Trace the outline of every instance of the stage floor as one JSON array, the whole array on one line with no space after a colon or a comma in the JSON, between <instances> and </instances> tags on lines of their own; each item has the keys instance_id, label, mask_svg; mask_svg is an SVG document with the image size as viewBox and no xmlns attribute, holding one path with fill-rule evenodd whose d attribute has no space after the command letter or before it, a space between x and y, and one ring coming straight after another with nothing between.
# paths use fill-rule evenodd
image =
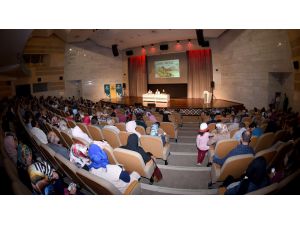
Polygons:
<instances>
[{"instance_id":1,"label":"stage floor","mask_svg":"<svg viewBox=\"0 0 300 225\"><path fill-rule=\"evenodd\" d=\"M243 104L231 101L224 100L220 99L214 99L212 104L204 104L204 100L199 98L200 99L191 98L181 99L171 98L169 102L168 103L148 102L143 102L143 101L142 97L122 97L124 98L116 99L102 99L101 101L103 102L115 104L126 105L130 105L141 104L144 106L148 106L148 104L153 104L157 105L154 107L165 107L175 109L185 109L189 108L196 109L200 109L221 108L225 108L230 107L239 108L243 108Z\"/></svg>"}]
</instances>

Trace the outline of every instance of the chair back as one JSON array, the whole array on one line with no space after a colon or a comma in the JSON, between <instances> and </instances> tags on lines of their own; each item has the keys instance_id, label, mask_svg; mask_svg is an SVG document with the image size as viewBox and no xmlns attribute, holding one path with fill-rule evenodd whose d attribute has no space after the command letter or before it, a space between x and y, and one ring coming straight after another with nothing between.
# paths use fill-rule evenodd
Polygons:
<instances>
[{"instance_id":1,"label":"chair back","mask_svg":"<svg viewBox=\"0 0 300 225\"><path fill-rule=\"evenodd\" d=\"M67 148L70 149L71 147L74 143L74 142L71 135L63 131L60 132L67 145Z\"/></svg>"},{"instance_id":2,"label":"chair back","mask_svg":"<svg viewBox=\"0 0 300 225\"><path fill-rule=\"evenodd\" d=\"M163 146L162 139L159 137L158 136L142 135L140 138L141 147L143 148L145 152L149 152L152 153L155 158L163 158Z\"/></svg>"},{"instance_id":3,"label":"chair back","mask_svg":"<svg viewBox=\"0 0 300 225\"><path fill-rule=\"evenodd\" d=\"M102 131L99 127L92 125L88 125L87 128L90 134L92 139L96 141L100 141L104 139L102 132Z\"/></svg>"},{"instance_id":4,"label":"chair back","mask_svg":"<svg viewBox=\"0 0 300 225\"><path fill-rule=\"evenodd\" d=\"M175 124L171 122L161 122L160 127L163 131L164 129L164 133L165 131L169 136L171 138L177 139L178 135L177 129L175 128Z\"/></svg>"},{"instance_id":5,"label":"chair back","mask_svg":"<svg viewBox=\"0 0 300 225\"><path fill-rule=\"evenodd\" d=\"M91 135L88 129L87 130L87 125L83 123L77 123L77 126L85 133L91 138Z\"/></svg>"},{"instance_id":6,"label":"chair back","mask_svg":"<svg viewBox=\"0 0 300 225\"><path fill-rule=\"evenodd\" d=\"M72 137L72 139L74 143L78 143L84 145L88 147L89 145L89 143L85 140L81 138L77 137Z\"/></svg>"},{"instance_id":7,"label":"chair back","mask_svg":"<svg viewBox=\"0 0 300 225\"><path fill-rule=\"evenodd\" d=\"M268 133L266 133L260 136L258 139L254 149L255 153L256 153L262 150L267 149L272 146L272 145L274 141L274 133L270 132Z\"/></svg>"},{"instance_id":8,"label":"chair back","mask_svg":"<svg viewBox=\"0 0 300 225\"><path fill-rule=\"evenodd\" d=\"M276 132L274 136L274 139L273 144L274 144L279 141L284 141L284 142L288 141L289 137L290 136L288 132L284 130L280 130Z\"/></svg>"},{"instance_id":9,"label":"chair back","mask_svg":"<svg viewBox=\"0 0 300 225\"><path fill-rule=\"evenodd\" d=\"M256 136L252 136L251 139L251 141L249 145L251 147L254 149L257 143L258 139L258 137Z\"/></svg>"},{"instance_id":10,"label":"chair back","mask_svg":"<svg viewBox=\"0 0 300 225\"><path fill-rule=\"evenodd\" d=\"M76 125L76 123L72 120L67 120L67 124L68 128L74 128Z\"/></svg>"},{"instance_id":11,"label":"chair back","mask_svg":"<svg viewBox=\"0 0 300 225\"><path fill-rule=\"evenodd\" d=\"M117 160L114 155L113 150L113 149L110 145L106 145L104 146L106 147L102 148L106 153L108 157L109 163L112 164L119 164Z\"/></svg>"},{"instance_id":12,"label":"chair back","mask_svg":"<svg viewBox=\"0 0 300 225\"><path fill-rule=\"evenodd\" d=\"M234 129L230 131L230 138L234 138L233 137L238 130L239 132L239 128L235 129Z\"/></svg>"},{"instance_id":13,"label":"chair back","mask_svg":"<svg viewBox=\"0 0 300 225\"><path fill-rule=\"evenodd\" d=\"M41 148L42 148L44 153L46 156L46 158L55 169L57 170L59 167L57 162L54 158L55 154L56 154L54 150L52 150L49 146L45 144L41 144Z\"/></svg>"},{"instance_id":14,"label":"chair back","mask_svg":"<svg viewBox=\"0 0 300 225\"><path fill-rule=\"evenodd\" d=\"M281 145L276 151L277 152L276 154L270 163L269 166L274 167L279 171L282 169L284 169L284 160L287 153L293 149L293 146L294 144L292 140Z\"/></svg>"},{"instance_id":15,"label":"chair back","mask_svg":"<svg viewBox=\"0 0 300 225\"><path fill-rule=\"evenodd\" d=\"M121 131L126 131L126 124L122 122L123 123L115 123L115 126Z\"/></svg>"},{"instance_id":16,"label":"chair back","mask_svg":"<svg viewBox=\"0 0 300 225\"><path fill-rule=\"evenodd\" d=\"M209 123L208 126L209 132L211 132L216 129L216 123Z\"/></svg>"},{"instance_id":17,"label":"chair back","mask_svg":"<svg viewBox=\"0 0 300 225\"><path fill-rule=\"evenodd\" d=\"M114 148L116 148L120 146L121 146L121 142L119 136L119 134L113 130L108 128L103 128L102 131L104 139Z\"/></svg>"},{"instance_id":18,"label":"chair back","mask_svg":"<svg viewBox=\"0 0 300 225\"><path fill-rule=\"evenodd\" d=\"M64 147L69 148L70 148L70 147L62 135L58 128L57 128L53 126L52 129L60 140L60 142Z\"/></svg>"},{"instance_id":19,"label":"chair back","mask_svg":"<svg viewBox=\"0 0 300 225\"><path fill-rule=\"evenodd\" d=\"M76 172L76 174L88 188L93 194L102 195L117 195L122 194L115 186L108 181L93 174L89 172L82 169L78 169Z\"/></svg>"},{"instance_id":20,"label":"chair back","mask_svg":"<svg viewBox=\"0 0 300 225\"><path fill-rule=\"evenodd\" d=\"M218 181L223 181L230 175L237 179L241 177L243 173L245 173L246 170L251 162L254 158L255 157L251 154L242 154L244 155L239 155L231 157L228 158L225 162L221 168L220 175L218 179Z\"/></svg>"},{"instance_id":21,"label":"chair back","mask_svg":"<svg viewBox=\"0 0 300 225\"><path fill-rule=\"evenodd\" d=\"M131 172L135 171L139 173L142 176L147 178L151 178L152 175L154 170L155 166L152 160L150 160L145 166L145 164L141 155L137 152L121 148L117 148L115 149L114 150L114 155L119 163L123 165L125 167L126 171Z\"/></svg>"},{"instance_id":22,"label":"chair back","mask_svg":"<svg viewBox=\"0 0 300 225\"><path fill-rule=\"evenodd\" d=\"M121 146L127 145L128 138L131 133L124 131L120 131L119 133L119 137L121 144Z\"/></svg>"},{"instance_id":23,"label":"chair back","mask_svg":"<svg viewBox=\"0 0 300 225\"><path fill-rule=\"evenodd\" d=\"M238 145L238 141L234 139L228 139L226 140L221 140L217 142L215 149L215 153L219 158L223 158L228 155L228 153L232 150Z\"/></svg>"},{"instance_id":24,"label":"chair back","mask_svg":"<svg viewBox=\"0 0 300 225\"><path fill-rule=\"evenodd\" d=\"M146 133L146 132L143 126L137 125L136 127L136 131L140 133L141 135L145 135Z\"/></svg>"}]
</instances>

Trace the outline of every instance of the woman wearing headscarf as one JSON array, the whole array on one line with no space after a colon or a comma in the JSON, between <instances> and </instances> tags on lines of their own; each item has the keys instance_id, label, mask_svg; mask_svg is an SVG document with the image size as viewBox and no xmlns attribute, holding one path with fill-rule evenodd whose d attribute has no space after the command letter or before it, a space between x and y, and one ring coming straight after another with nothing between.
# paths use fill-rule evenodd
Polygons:
<instances>
[{"instance_id":1,"label":"woman wearing headscarf","mask_svg":"<svg viewBox=\"0 0 300 225\"><path fill-rule=\"evenodd\" d=\"M146 115L151 122L157 122L156 117L155 116L150 113L152 112L146 112Z\"/></svg>"},{"instance_id":2,"label":"woman wearing headscarf","mask_svg":"<svg viewBox=\"0 0 300 225\"><path fill-rule=\"evenodd\" d=\"M126 131L130 133L135 133L140 139L141 135L140 133L136 131L136 122L134 121L130 121L126 123Z\"/></svg>"},{"instance_id":3,"label":"woman wearing headscarf","mask_svg":"<svg viewBox=\"0 0 300 225\"><path fill-rule=\"evenodd\" d=\"M127 145L119 147L122 148L134 151L139 153L142 157L145 164L151 160L151 156L145 152L143 148L139 147L138 140L138 136L135 134L130 134L128 138Z\"/></svg>"},{"instance_id":4,"label":"woman wearing headscarf","mask_svg":"<svg viewBox=\"0 0 300 225\"><path fill-rule=\"evenodd\" d=\"M70 149L70 162L71 162L77 166L79 168L86 169L84 170L89 170L88 166L90 163L90 161L88 157L88 150L87 146L77 143L75 144L73 144Z\"/></svg>"},{"instance_id":5,"label":"woman wearing headscarf","mask_svg":"<svg viewBox=\"0 0 300 225\"><path fill-rule=\"evenodd\" d=\"M137 172L133 172L130 174L124 170L121 166L108 164L108 158L106 154L99 146L95 144L91 144L88 151L89 158L90 156L91 163L89 166L90 172L95 175L100 177L106 180L115 186L122 193L124 193L127 188L132 181L137 180L141 177L140 176Z\"/></svg>"}]
</instances>

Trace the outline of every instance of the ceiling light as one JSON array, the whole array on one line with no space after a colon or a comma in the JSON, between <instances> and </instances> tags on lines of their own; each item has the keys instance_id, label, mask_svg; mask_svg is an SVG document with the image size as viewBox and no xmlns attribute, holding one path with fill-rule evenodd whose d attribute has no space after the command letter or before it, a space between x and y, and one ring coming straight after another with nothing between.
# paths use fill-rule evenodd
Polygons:
<instances>
[{"instance_id":1,"label":"ceiling light","mask_svg":"<svg viewBox=\"0 0 300 225\"><path fill-rule=\"evenodd\" d=\"M70 48L69 51L72 51L72 48Z\"/></svg>"}]
</instances>

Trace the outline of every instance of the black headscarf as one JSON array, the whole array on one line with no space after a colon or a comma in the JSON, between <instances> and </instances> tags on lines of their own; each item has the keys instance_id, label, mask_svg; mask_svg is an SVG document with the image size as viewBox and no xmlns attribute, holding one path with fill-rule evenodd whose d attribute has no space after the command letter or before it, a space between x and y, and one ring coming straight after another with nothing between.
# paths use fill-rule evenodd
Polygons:
<instances>
[{"instance_id":1,"label":"black headscarf","mask_svg":"<svg viewBox=\"0 0 300 225\"><path fill-rule=\"evenodd\" d=\"M123 146L120 147L123 148L137 152L141 155L145 164L149 161L151 160L151 159L150 155L145 152L144 149L138 146L138 137L137 135L133 133L134 134L130 134L128 138L127 145Z\"/></svg>"}]
</instances>

